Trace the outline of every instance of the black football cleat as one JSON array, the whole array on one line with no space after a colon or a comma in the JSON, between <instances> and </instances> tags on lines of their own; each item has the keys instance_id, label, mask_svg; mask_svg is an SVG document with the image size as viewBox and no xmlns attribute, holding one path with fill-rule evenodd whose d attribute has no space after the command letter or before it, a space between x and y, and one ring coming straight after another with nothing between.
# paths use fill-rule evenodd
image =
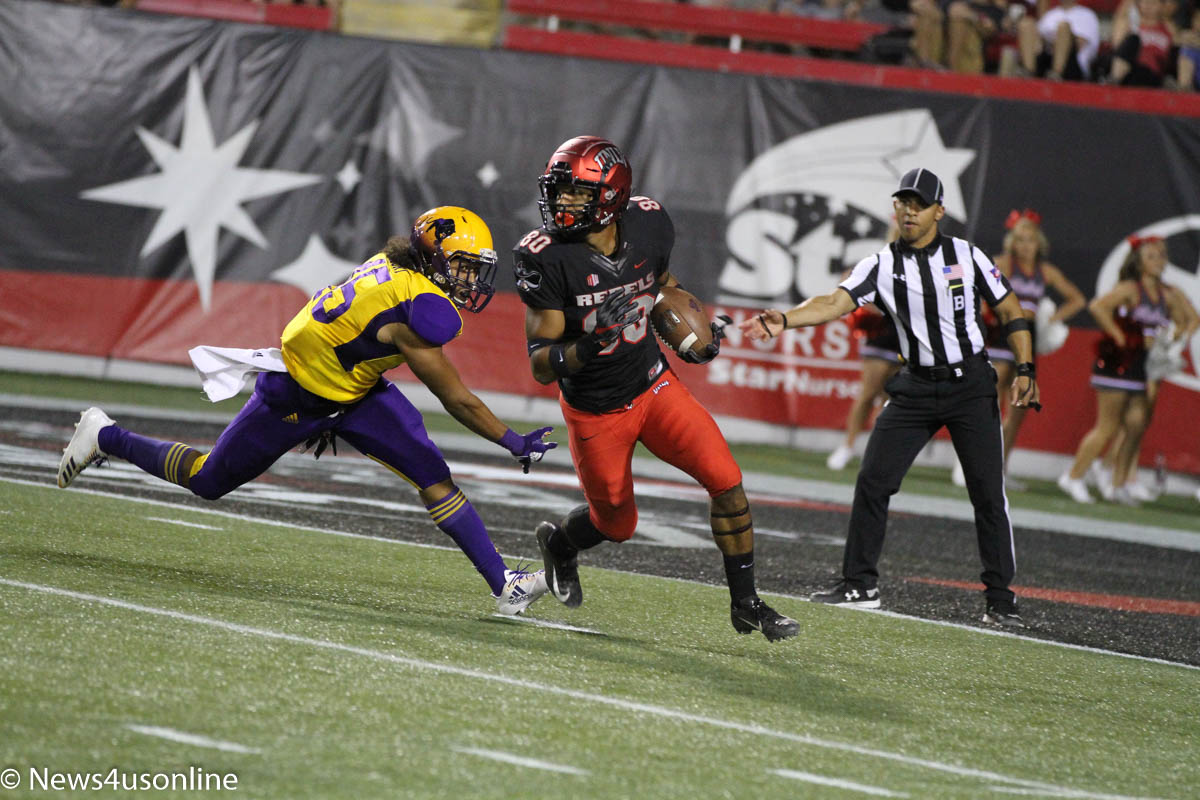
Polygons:
<instances>
[{"instance_id":1,"label":"black football cleat","mask_svg":"<svg viewBox=\"0 0 1200 800\"><path fill-rule=\"evenodd\" d=\"M986 623L1012 629L1024 629L1029 627L1020 615L1015 602L1009 601L994 601L987 602L986 609L981 621Z\"/></svg>"},{"instance_id":2,"label":"black football cleat","mask_svg":"<svg viewBox=\"0 0 1200 800\"><path fill-rule=\"evenodd\" d=\"M749 634L756 630L761 631L768 641L775 641L792 637L798 634L799 626L797 622L776 612L755 594L731 606L731 621L734 628L739 634Z\"/></svg>"},{"instance_id":3,"label":"black football cleat","mask_svg":"<svg viewBox=\"0 0 1200 800\"><path fill-rule=\"evenodd\" d=\"M841 581L835 586L828 590L814 593L808 598L813 602L848 607L875 609L880 608L881 604L879 589L875 588L866 589L853 586L845 581Z\"/></svg>"},{"instance_id":4,"label":"black football cleat","mask_svg":"<svg viewBox=\"0 0 1200 800\"><path fill-rule=\"evenodd\" d=\"M561 602L570 608L575 608L582 604L582 590L579 580L577 558L574 554L566 559L556 556L548 546L549 537L559 530L558 525L544 520L536 529L536 536L543 562L546 582L550 592Z\"/></svg>"}]
</instances>

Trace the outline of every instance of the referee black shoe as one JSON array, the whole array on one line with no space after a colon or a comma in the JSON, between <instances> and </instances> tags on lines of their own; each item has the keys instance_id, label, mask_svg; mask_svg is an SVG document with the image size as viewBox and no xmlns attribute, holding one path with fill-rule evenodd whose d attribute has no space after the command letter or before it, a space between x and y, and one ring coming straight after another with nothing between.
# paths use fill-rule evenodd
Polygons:
<instances>
[{"instance_id":1,"label":"referee black shoe","mask_svg":"<svg viewBox=\"0 0 1200 800\"><path fill-rule=\"evenodd\" d=\"M875 588L866 589L854 586L845 581L843 581L830 589L822 592L817 592L810 595L810 601L839 606L875 609L880 608L881 604L879 590Z\"/></svg>"},{"instance_id":2,"label":"referee black shoe","mask_svg":"<svg viewBox=\"0 0 1200 800\"><path fill-rule=\"evenodd\" d=\"M1029 628L1020 615L1015 602L1009 601L992 600L987 603L985 612L982 618L982 622L1008 628L1021 629Z\"/></svg>"},{"instance_id":3,"label":"referee black shoe","mask_svg":"<svg viewBox=\"0 0 1200 800\"><path fill-rule=\"evenodd\" d=\"M582 602L582 591L579 580L576 554L564 559L558 556L549 547L550 536L559 531L559 527L550 521L543 521L536 527L536 537L543 561L546 582L551 593L569 608L577 608Z\"/></svg>"},{"instance_id":4,"label":"referee black shoe","mask_svg":"<svg viewBox=\"0 0 1200 800\"><path fill-rule=\"evenodd\" d=\"M756 630L761 631L768 641L775 641L792 637L798 634L799 626L797 622L776 612L756 595L752 595L736 603L731 604L731 621L734 628L739 634L749 634Z\"/></svg>"}]
</instances>

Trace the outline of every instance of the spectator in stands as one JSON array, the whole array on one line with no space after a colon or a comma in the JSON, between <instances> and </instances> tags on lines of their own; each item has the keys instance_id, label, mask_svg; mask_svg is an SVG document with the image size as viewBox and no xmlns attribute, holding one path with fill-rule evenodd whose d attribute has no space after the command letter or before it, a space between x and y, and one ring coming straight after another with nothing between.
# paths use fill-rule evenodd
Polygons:
<instances>
[{"instance_id":1,"label":"spectator in stands","mask_svg":"<svg viewBox=\"0 0 1200 800\"><path fill-rule=\"evenodd\" d=\"M1077 0L1062 0L1060 5L1045 11L1037 20L1025 15L1018 23L1018 38L1021 66L1025 73L1054 80L1069 80L1082 81L1090 79L1091 68L1100 45L1100 29L1098 16L1089 8L1078 4Z\"/></svg>"},{"instance_id":2,"label":"spectator in stands","mask_svg":"<svg viewBox=\"0 0 1200 800\"><path fill-rule=\"evenodd\" d=\"M939 69L943 67L944 43L944 27L945 15L937 0L909 0L909 6L912 16L913 37L911 46L916 65L921 67Z\"/></svg>"},{"instance_id":3,"label":"spectator in stands","mask_svg":"<svg viewBox=\"0 0 1200 800\"><path fill-rule=\"evenodd\" d=\"M983 73L985 66L984 50L987 42L1001 32L1006 15L1007 0L949 0L945 7L946 27L946 50L947 66L954 72L973 74Z\"/></svg>"},{"instance_id":4,"label":"spectator in stands","mask_svg":"<svg viewBox=\"0 0 1200 800\"><path fill-rule=\"evenodd\" d=\"M1177 43L1179 47L1177 69L1177 88L1181 91L1200 91L1200 6L1196 6L1186 15L1187 25L1181 28L1177 37Z\"/></svg>"},{"instance_id":5,"label":"spectator in stands","mask_svg":"<svg viewBox=\"0 0 1200 800\"><path fill-rule=\"evenodd\" d=\"M844 19L847 5L846 0L779 0L775 5L775 12L785 14L792 14L820 19L833 20ZM771 5L769 2L763 5Z\"/></svg>"},{"instance_id":6,"label":"spectator in stands","mask_svg":"<svg viewBox=\"0 0 1200 800\"><path fill-rule=\"evenodd\" d=\"M1162 87L1169 70L1169 62L1174 41L1173 31L1165 16L1165 5L1163 0L1137 0L1138 21L1116 46L1109 78L1109 82L1129 86Z\"/></svg>"}]
</instances>

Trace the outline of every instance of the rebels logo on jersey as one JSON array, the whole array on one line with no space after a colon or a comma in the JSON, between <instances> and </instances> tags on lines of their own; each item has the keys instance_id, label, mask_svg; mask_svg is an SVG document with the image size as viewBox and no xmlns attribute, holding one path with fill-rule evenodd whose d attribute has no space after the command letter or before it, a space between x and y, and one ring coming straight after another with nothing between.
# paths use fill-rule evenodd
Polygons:
<instances>
[{"instance_id":1,"label":"rebels logo on jersey","mask_svg":"<svg viewBox=\"0 0 1200 800\"><path fill-rule=\"evenodd\" d=\"M633 197L619 223L619 245L611 257L600 254L584 242L560 239L541 228L528 233L514 249L514 272L520 297L529 308L561 310L565 320L564 342L569 342L595 329L596 306L616 290L633 296L643 312L638 322L622 331L622 336L576 374L559 382L568 403L581 410L599 412L620 408L649 387L666 366L648 321L662 276L667 273L669 257L674 241L674 229L669 217L656 201L643 197Z\"/></svg>"}]
</instances>

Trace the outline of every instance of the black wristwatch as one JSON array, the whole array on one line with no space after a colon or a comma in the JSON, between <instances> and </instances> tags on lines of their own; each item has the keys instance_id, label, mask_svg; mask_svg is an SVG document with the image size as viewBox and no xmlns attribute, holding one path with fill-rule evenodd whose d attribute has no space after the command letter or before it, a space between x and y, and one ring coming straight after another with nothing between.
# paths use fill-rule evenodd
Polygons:
<instances>
[{"instance_id":1,"label":"black wristwatch","mask_svg":"<svg viewBox=\"0 0 1200 800\"><path fill-rule=\"evenodd\" d=\"M1025 376L1035 379L1036 377L1036 365L1032 362L1024 362L1016 365L1016 374L1018 377Z\"/></svg>"}]
</instances>

